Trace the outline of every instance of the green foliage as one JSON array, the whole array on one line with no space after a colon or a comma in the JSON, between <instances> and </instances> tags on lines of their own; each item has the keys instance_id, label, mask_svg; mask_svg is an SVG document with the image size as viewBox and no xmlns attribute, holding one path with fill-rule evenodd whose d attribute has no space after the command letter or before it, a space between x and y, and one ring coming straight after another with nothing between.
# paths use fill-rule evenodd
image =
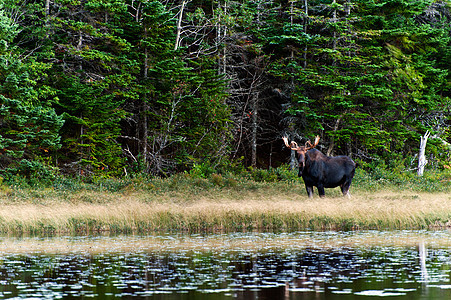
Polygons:
<instances>
[{"instance_id":1,"label":"green foliage","mask_svg":"<svg viewBox=\"0 0 451 300\"><path fill-rule=\"evenodd\" d=\"M120 134L120 127L119 123L125 116L125 112L119 108L122 101L114 98L113 95L103 94L104 89L109 87L106 83L102 84L98 82L94 84L88 84L81 82L79 78L73 77L68 77L61 80L58 86L60 87L58 108L63 114L65 121L65 125L62 129L63 139L64 145L62 153L64 153L63 160L71 159L77 161L80 168L87 172L92 172L97 175L106 174L120 175L122 171L121 169L123 161L121 157L121 149L116 139Z\"/></svg>"},{"instance_id":2,"label":"green foliage","mask_svg":"<svg viewBox=\"0 0 451 300\"><path fill-rule=\"evenodd\" d=\"M278 181L290 182L299 180L298 175L296 170L291 170L288 165L282 165L276 168L263 169L250 167L245 169L239 161L235 163L241 165L241 167L232 166L233 162L228 162L226 166L222 165L214 166L208 162L204 162L199 164L195 163L189 172L185 172L190 178L207 179L215 185L221 186L225 180L230 178L250 180L257 182L280 182Z\"/></svg>"},{"instance_id":3,"label":"green foliage","mask_svg":"<svg viewBox=\"0 0 451 300\"><path fill-rule=\"evenodd\" d=\"M18 159L25 157L32 159L41 156L47 156L55 153L60 147L60 141L59 130L64 122L46 102L42 100L43 94L37 84L40 72L46 68L46 64L37 64L33 61L21 61L19 49L11 45L19 33L18 24L8 17L4 11L0 11L0 42L4 46L0 51L0 142L1 162L4 167Z\"/></svg>"},{"instance_id":4,"label":"green foliage","mask_svg":"<svg viewBox=\"0 0 451 300\"><path fill-rule=\"evenodd\" d=\"M294 182L299 180L296 170L290 170L289 165L283 165L277 168L261 169L249 167L249 175L251 179L257 182L276 182L281 181Z\"/></svg>"},{"instance_id":5,"label":"green foliage","mask_svg":"<svg viewBox=\"0 0 451 300\"><path fill-rule=\"evenodd\" d=\"M377 182L381 180L401 185L411 179L388 174L410 174L402 158L392 159L398 153L405 158L416 154L420 137L428 129L441 139L431 139L427 150L441 166L449 166L449 130L451 45L450 34L450 7L446 2L397 0L367 1L310 1L306 2L256 1L199 3L187 2L183 14L177 3L157 1L104 0L76 1L59 0L51 2L48 12L42 3L7 0L0 4L0 168L14 167L24 159L30 162L44 158L51 164L55 162L64 173L82 174L93 180L127 174L137 179L140 173L165 176L186 170L201 185L223 186L231 173L265 183L293 179L291 171L281 168L263 170L246 168L246 160L230 161L231 152L236 157L245 156L249 149L252 98L258 102L257 135L259 161L263 161L270 142L272 150L281 131L288 131L300 137L322 135L321 144L333 154L357 154L369 164L365 171ZM178 16L182 16L182 28L177 28ZM175 45L177 34L181 41Z\"/></svg>"},{"instance_id":6,"label":"green foliage","mask_svg":"<svg viewBox=\"0 0 451 300\"><path fill-rule=\"evenodd\" d=\"M215 168L208 163L202 163L200 164L194 164L192 168L189 173L192 176L200 178L207 178L209 177L216 172Z\"/></svg>"},{"instance_id":7,"label":"green foliage","mask_svg":"<svg viewBox=\"0 0 451 300\"><path fill-rule=\"evenodd\" d=\"M304 195L304 189L302 179L298 178L296 171L290 169L286 166L266 170L249 168L245 173L227 173L221 174L212 170L211 166L205 165L201 167L197 166L196 170L188 173L180 173L166 178L137 176L133 178L99 178L95 180L88 181L73 177L57 176L53 182L54 189L64 191L77 191L82 190L103 191L125 193L142 190L158 193L169 193L177 192L185 194L194 194L204 191L209 191L213 192L218 189L245 190L252 191L263 188L268 184L281 190L299 190L300 195ZM351 188L353 194L361 191L370 191L374 192L393 191L440 192L447 192L451 190L451 170L439 171L430 170L421 177L417 176L416 172L402 169L401 164L396 172L382 162L371 166L362 162L357 169ZM329 194L341 196L338 187L334 191L330 189ZM206 173L211 174L206 177Z\"/></svg>"},{"instance_id":8,"label":"green foliage","mask_svg":"<svg viewBox=\"0 0 451 300\"><path fill-rule=\"evenodd\" d=\"M355 5L347 8L341 5L329 6L309 17L307 32L314 42L303 41L295 48L297 53L303 54L290 59L289 63L279 59L272 65L272 74L285 80L291 80L296 85L286 112L291 116L287 125L291 130L297 129L299 135L308 136L323 133L323 143L333 143L335 153L344 153L349 152L351 144L357 145L358 149L373 156L377 154L384 160L389 160L392 154L412 147L419 139L419 135L427 128L440 128L442 135L444 123L434 122L430 117L440 115L444 117L450 106L447 94L447 84L448 68L436 63L445 57L436 55L449 47L449 23L428 23L426 10L436 10L431 1L421 2L397 1L398 5L393 5L392 1L373 2L363 1L355 1ZM319 1L308 2L310 12L314 10ZM334 20L329 19L332 14L338 17ZM434 11L439 15L443 12ZM303 60L308 57L307 63ZM440 95L439 90L445 93Z\"/></svg>"},{"instance_id":9,"label":"green foliage","mask_svg":"<svg viewBox=\"0 0 451 300\"><path fill-rule=\"evenodd\" d=\"M51 186L57 177L57 173L56 169L38 161L37 160L31 161L23 159L13 166L10 167L1 171L1 175L4 179L4 183L14 186L19 186L23 188L30 187L42 187Z\"/></svg>"},{"instance_id":10,"label":"green foliage","mask_svg":"<svg viewBox=\"0 0 451 300\"><path fill-rule=\"evenodd\" d=\"M451 172L446 169L442 171L434 170L429 170L421 177L417 175L416 170L408 170L404 163L406 160L395 160L391 165L387 165L382 160L377 163L368 164L362 161L357 169L353 182L353 186L359 189L372 191L395 190L406 190L428 192L445 192L450 190L451 186Z\"/></svg>"},{"instance_id":11,"label":"green foliage","mask_svg":"<svg viewBox=\"0 0 451 300\"><path fill-rule=\"evenodd\" d=\"M229 114L228 108L224 103L225 94L223 91L224 85L208 61L193 65L193 67L188 67L180 60L171 59L171 61L163 61L157 64L155 69L149 71L150 80L154 81L155 96L150 99L150 112L153 122L149 127L150 139L151 143L163 149L163 153L172 157L183 165L187 164L191 161L204 160L209 158L216 159L219 151L211 145L221 142L227 146ZM166 148L169 143L173 145L170 149ZM164 172L174 172L170 168ZM154 170L155 174L164 170ZM222 146L219 150L226 150Z\"/></svg>"}]
</instances>

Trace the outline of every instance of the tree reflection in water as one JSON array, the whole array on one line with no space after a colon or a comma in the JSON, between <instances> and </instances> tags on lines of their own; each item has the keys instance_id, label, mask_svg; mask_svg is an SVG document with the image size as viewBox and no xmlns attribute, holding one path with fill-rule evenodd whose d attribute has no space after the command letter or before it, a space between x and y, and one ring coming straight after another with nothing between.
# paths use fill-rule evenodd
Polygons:
<instances>
[{"instance_id":1,"label":"tree reflection in water","mask_svg":"<svg viewBox=\"0 0 451 300\"><path fill-rule=\"evenodd\" d=\"M209 247L202 249L195 247L173 247L157 249L153 247L99 252L77 251L70 253L59 253L27 252L9 253L3 251L0 267L0 298L54 298L77 299L84 297L103 299L124 298L175 299L330 299L353 299L360 296L396 296L400 299L451 299L450 265L451 247L430 245L423 240L411 245L391 245L372 243L367 246L363 244L322 243L331 237L331 233L315 233L314 239L321 239L321 242L292 247L262 247L265 243L259 243L259 247ZM335 233L334 238L346 239L345 235ZM226 235L221 237L224 243L231 242ZM264 237L277 238L276 234ZM140 238L128 237L132 241ZM237 238L236 232L230 238ZM181 237L174 236L175 242ZM305 233L292 233L300 235Z\"/></svg>"}]
</instances>

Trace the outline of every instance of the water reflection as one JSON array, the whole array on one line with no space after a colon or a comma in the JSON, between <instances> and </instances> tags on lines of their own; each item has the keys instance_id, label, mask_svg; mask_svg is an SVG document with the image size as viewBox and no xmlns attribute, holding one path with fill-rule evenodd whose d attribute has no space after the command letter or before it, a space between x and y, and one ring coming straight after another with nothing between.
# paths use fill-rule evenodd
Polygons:
<instances>
[{"instance_id":1,"label":"water reflection","mask_svg":"<svg viewBox=\"0 0 451 300\"><path fill-rule=\"evenodd\" d=\"M332 233L298 232L294 233L239 233L215 235L189 235L90 237L17 238L3 238L0 247L0 298L35 298L66 299L93 298L104 299L123 298L174 299L357 299L368 297L398 297L395 299L451 299L450 259L451 249L448 232L384 232ZM401 236L406 236L409 242L403 242Z\"/></svg>"},{"instance_id":2,"label":"water reflection","mask_svg":"<svg viewBox=\"0 0 451 300\"><path fill-rule=\"evenodd\" d=\"M419 255L421 270L421 277L422 281L426 283L427 282L429 278L426 266L427 249L426 248L424 240L420 240L418 248L419 248Z\"/></svg>"}]
</instances>

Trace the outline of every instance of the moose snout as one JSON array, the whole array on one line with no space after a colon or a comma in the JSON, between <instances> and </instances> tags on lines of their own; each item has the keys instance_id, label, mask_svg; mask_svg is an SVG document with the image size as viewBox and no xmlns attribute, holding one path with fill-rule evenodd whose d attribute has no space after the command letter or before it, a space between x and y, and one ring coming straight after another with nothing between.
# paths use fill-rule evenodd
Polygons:
<instances>
[{"instance_id":1,"label":"moose snout","mask_svg":"<svg viewBox=\"0 0 451 300\"><path fill-rule=\"evenodd\" d=\"M305 166L305 163L303 162L299 162L299 169L298 176L301 177Z\"/></svg>"}]
</instances>

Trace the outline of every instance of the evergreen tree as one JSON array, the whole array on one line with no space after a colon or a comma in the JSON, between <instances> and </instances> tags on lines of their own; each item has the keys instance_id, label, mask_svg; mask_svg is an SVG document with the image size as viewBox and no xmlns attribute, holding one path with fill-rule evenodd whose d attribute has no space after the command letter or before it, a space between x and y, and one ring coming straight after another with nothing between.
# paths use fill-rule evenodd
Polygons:
<instances>
[{"instance_id":1,"label":"evergreen tree","mask_svg":"<svg viewBox=\"0 0 451 300\"><path fill-rule=\"evenodd\" d=\"M5 168L22 159L57 161L64 172L100 176L119 176L134 171L165 175L180 171L205 161L215 165L232 154L232 158L243 156L248 165L270 164L274 145L280 145L280 134L288 132L299 141L321 133L323 150L328 154L351 154L364 159L383 159L390 162L394 156L414 155L420 137L427 129L443 141L431 140L428 147L436 150L450 139L449 121L450 111L450 8L447 2L435 1L382 0L378 1L343 0L281 1L276 0L214 1L182 1L109 0L20 2L16 0L4 0L0 12L0 125L1 167ZM32 164L25 162L19 165L29 169Z\"/></svg>"},{"instance_id":2,"label":"evergreen tree","mask_svg":"<svg viewBox=\"0 0 451 300\"><path fill-rule=\"evenodd\" d=\"M436 53L440 52L449 47L449 21L443 22L443 26L437 27L432 26L426 22L420 22L420 16L426 13L433 1L412 2L408 1L385 1L377 3L360 3L361 10L359 14L365 16L359 26L365 30L378 33L370 39L366 39L361 42L363 52L371 63L368 67L366 76L362 81L361 95L359 103L361 107L359 111L370 117L371 122L375 124L378 129L370 140L366 136L366 131L362 132L360 141L362 145L374 150L384 150L391 154L400 152L409 153L409 149L416 149L419 138L427 129L432 129L433 125L428 120L429 116L441 109L449 110L450 105L448 97L444 93L446 89L448 70L437 64Z\"/></svg>"},{"instance_id":3,"label":"evergreen tree","mask_svg":"<svg viewBox=\"0 0 451 300\"><path fill-rule=\"evenodd\" d=\"M338 1L332 0L327 3L320 1L309 2L309 25L303 42L296 47L298 53L302 53L302 49L307 49L306 55L307 60L304 66L299 62L303 55L298 55L293 64L275 64L273 74L288 78L287 71L291 71L294 84L294 91L290 93L292 101L287 113L298 118L290 118L292 127L300 129L301 136L310 136L321 131L328 146L327 153L357 153L363 158L382 156L387 159L400 152L405 154L417 144L419 135L429 127L430 116L435 114L440 107L449 110L449 100L445 95L448 70L436 64L435 53L443 51L449 46L449 22L442 22L440 27L418 21L433 2L387 1L374 2L360 1ZM286 53L282 58L292 57Z\"/></svg>"},{"instance_id":4,"label":"evergreen tree","mask_svg":"<svg viewBox=\"0 0 451 300\"><path fill-rule=\"evenodd\" d=\"M132 72L128 68L134 63L126 57L125 53L130 50L130 45L116 34L117 28L113 25L121 13L125 13L127 8L125 3L118 1L99 1L75 2L55 1L49 8L49 27L52 32L51 38L54 56L47 83L54 89L59 100L54 106L66 121L62 129L63 145L58 157L64 172L86 175L106 176L123 174L124 160L118 138L122 132L120 122L127 116L121 107L128 95L127 90L133 77Z\"/></svg>"},{"instance_id":5,"label":"evergreen tree","mask_svg":"<svg viewBox=\"0 0 451 300\"><path fill-rule=\"evenodd\" d=\"M20 57L20 49L14 44L20 30L20 24L16 23L7 13L7 10L0 9L0 147L1 151L0 162L2 169L21 159L35 159L48 156L60 148L60 141L59 130L63 124L62 118L55 113L54 109L50 107L43 97L45 93L36 86L39 74L47 67L30 59L24 61Z\"/></svg>"},{"instance_id":6,"label":"evergreen tree","mask_svg":"<svg viewBox=\"0 0 451 300\"><path fill-rule=\"evenodd\" d=\"M124 132L126 152L130 160L139 166L140 170L154 174L166 175L185 168L201 159L215 161L222 159L227 149L227 133L228 111L225 102L224 86L211 59L207 57L198 58L189 56L185 51L196 51L193 45L184 44L189 39L181 38L176 48L174 44L177 39L175 12L160 2L153 2L135 2L130 5L132 18L126 15L122 17L124 32L128 34L123 36L132 46L132 53L128 56L135 59L140 71L136 76L134 88L138 97L129 100L124 106L131 116ZM220 142L221 147L213 146Z\"/></svg>"}]
</instances>

